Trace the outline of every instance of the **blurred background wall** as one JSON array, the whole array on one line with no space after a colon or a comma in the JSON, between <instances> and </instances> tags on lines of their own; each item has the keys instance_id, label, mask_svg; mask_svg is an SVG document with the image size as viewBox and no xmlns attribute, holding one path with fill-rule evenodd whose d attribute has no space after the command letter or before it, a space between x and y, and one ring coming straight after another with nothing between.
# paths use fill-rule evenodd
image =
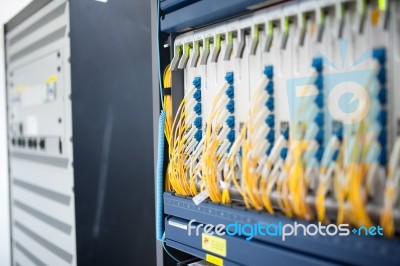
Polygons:
<instances>
[{"instance_id":1,"label":"blurred background wall","mask_svg":"<svg viewBox=\"0 0 400 266\"><path fill-rule=\"evenodd\" d=\"M4 64L4 24L30 2L30 0L0 0L0 79L0 264L5 266L10 265L10 237L9 214L8 166L7 150L6 113L5 73Z\"/></svg>"}]
</instances>

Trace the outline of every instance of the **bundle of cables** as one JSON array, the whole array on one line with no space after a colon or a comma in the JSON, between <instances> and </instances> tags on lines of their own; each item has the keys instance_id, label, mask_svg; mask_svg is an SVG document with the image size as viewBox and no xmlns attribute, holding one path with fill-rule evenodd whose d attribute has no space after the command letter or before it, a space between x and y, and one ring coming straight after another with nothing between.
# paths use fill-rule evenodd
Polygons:
<instances>
[{"instance_id":1,"label":"bundle of cables","mask_svg":"<svg viewBox=\"0 0 400 266\"><path fill-rule=\"evenodd\" d=\"M248 116L238 131L235 118L234 83L233 71L226 73L225 80L217 90L211 104L210 113L203 125L201 98L201 81L199 77L194 78L192 86L186 89L186 93L173 120L171 95L165 92L163 102L165 113L165 123L164 130L169 148L166 189L185 196L196 196L199 190L206 193L213 202L227 204L231 203L230 189L234 186L242 198L246 207L275 213L276 207L287 216L310 220L316 215L318 220L325 223L330 221L326 204L328 198L336 201L337 205L336 223L348 223L359 226L371 226L373 223L367 211L367 203L373 200L379 204L380 195L373 190L387 175L383 209L380 222L387 235L394 235L394 226L393 211L398 203L400 180L400 138L398 137L392 153L386 175L385 163L386 145L386 116L383 87L386 81L381 49L373 53L376 60L372 74L364 84L371 98L370 110L364 119L344 126L339 122L335 122L330 139L324 140L325 124L323 62L321 58L314 58L312 64L313 69L308 83L313 83L317 91L316 95L309 97L296 108L296 120L291 125L294 130L290 135L289 126L280 125L281 133L275 140L275 128L273 66L267 66L264 70L264 74L251 95ZM164 72L164 88L171 87L171 72L168 66ZM310 193L314 195L314 206L308 205Z\"/></svg>"},{"instance_id":2,"label":"bundle of cables","mask_svg":"<svg viewBox=\"0 0 400 266\"><path fill-rule=\"evenodd\" d=\"M315 193L315 201L317 216L318 220L322 222L328 222L326 211L325 203L327 194L332 189L334 180L336 179L340 172L340 162L342 158L342 154L343 150L341 148L343 136L343 129L341 123L334 130L325 148L320 167L318 183L318 187Z\"/></svg>"},{"instance_id":3,"label":"bundle of cables","mask_svg":"<svg viewBox=\"0 0 400 266\"><path fill-rule=\"evenodd\" d=\"M199 175L197 164L194 156L201 145L199 145L202 135L201 131L202 123L198 121L201 114L201 94L200 90L201 82L199 78L195 78L192 85L187 91L177 111L172 127L172 133L170 142L169 159L169 163L167 175L172 188L177 194L187 196L193 196L197 194L195 175Z\"/></svg>"},{"instance_id":4,"label":"bundle of cables","mask_svg":"<svg viewBox=\"0 0 400 266\"><path fill-rule=\"evenodd\" d=\"M383 209L380 222L385 231L385 234L389 236L394 236L395 230L393 215L393 210L398 203L399 199L400 177L400 135L398 135L390 158L388 169L388 173L385 190L384 197L384 202Z\"/></svg>"},{"instance_id":5,"label":"bundle of cables","mask_svg":"<svg viewBox=\"0 0 400 266\"><path fill-rule=\"evenodd\" d=\"M347 186L351 193L346 193L346 198L349 205L349 222L359 226L372 226L373 224L367 212L367 202L374 194L372 189L376 183L385 178L386 152L386 114L384 98L381 93L385 93L386 71L384 66L386 59L386 53L384 48L378 48L373 51L372 55L374 60L373 69L366 82L365 86L370 96L370 104L368 113L364 119L360 121L357 125L356 135L351 137L349 144L352 148L350 151L348 164L345 166L348 177L348 182Z\"/></svg>"},{"instance_id":6,"label":"bundle of cables","mask_svg":"<svg viewBox=\"0 0 400 266\"><path fill-rule=\"evenodd\" d=\"M323 101L323 77L322 73L323 67L323 63L322 58L314 58L312 64L313 69L309 83L313 83L317 89L317 95L307 97L304 103L297 106L296 115L303 113L304 117L296 117L297 124L295 135L291 139L288 149L289 154L286 156L286 162L281 173L276 186L278 205L287 216L296 216L300 218L309 220L313 218L313 214L306 202L306 198L312 182L316 177L312 170L317 169L322 158L324 137L323 135L324 115L322 111ZM306 89L310 89L307 85Z\"/></svg>"},{"instance_id":7,"label":"bundle of cables","mask_svg":"<svg viewBox=\"0 0 400 266\"><path fill-rule=\"evenodd\" d=\"M235 139L235 123L234 112L235 108L234 99L234 85L233 87L234 77L233 72L228 72L225 77L225 81L217 91L213 99L210 114L207 120L203 146L203 151L201 159L202 170L201 183L201 190L206 189L212 202L222 202L222 193L220 187L221 182L223 182L224 167L226 163L229 152Z\"/></svg>"},{"instance_id":8,"label":"bundle of cables","mask_svg":"<svg viewBox=\"0 0 400 266\"><path fill-rule=\"evenodd\" d=\"M250 101L250 110L247 125L246 136L243 140L242 151L242 186L241 190L245 190L246 198L254 209L261 210L263 207L262 198L259 187L262 182L261 174L263 166L266 164L267 158L271 151L275 138L275 132L274 128L275 124L274 110L273 85L273 66L267 66L264 70L263 76L252 94Z\"/></svg>"},{"instance_id":9,"label":"bundle of cables","mask_svg":"<svg viewBox=\"0 0 400 266\"><path fill-rule=\"evenodd\" d=\"M163 103L165 115L165 121L164 130L165 138L166 138L169 150L169 154L171 152L171 148L172 128L173 119L172 106L172 101L171 92L172 88L171 69L169 64L165 69L163 75L163 84L164 88L163 99ZM171 191L172 189L171 184L169 178L165 178L165 190L167 191Z\"/></svg>"}]
</instances>

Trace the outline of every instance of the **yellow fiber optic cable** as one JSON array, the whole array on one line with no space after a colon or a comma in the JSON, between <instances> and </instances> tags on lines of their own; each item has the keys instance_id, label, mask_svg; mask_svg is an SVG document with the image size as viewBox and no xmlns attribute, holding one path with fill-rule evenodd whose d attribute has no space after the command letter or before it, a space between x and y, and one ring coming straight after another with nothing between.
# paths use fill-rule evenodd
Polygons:
<instances>
[{"instance_id":1,"label":"yellow fiber optic cable","mask_svg":"<svg viewBox=\"0 0 400 266\"><path fill-rule=\"evenodd\" d=\"M293 161L293 150L294 144L293 146L292 141L290 141L289 144L289 152L284 164L282 171L278 179L276 184L277 200L278 205L280 209L285 215L289 217L293 217L293 213L290 201L291 200L289 197L288 178Z\"/></svg>"},{"instance_id":2,"label":"yellow fiber optic cable","mask_svg":"<svg viewBox=\"0 0 400 266\"><path fill-rule=\"evenodd\" d=\"M227 155L225 150L226 144L225 136L221 136L222 132L226 132L227 126L222 116L228 115L225 109L219 107L226 105L229 100L228 98L222 97L228 87L228 83L224 83L217 91L217 94L214 96L211 107L211 111L207 120L203 146L203 150L201 158L202 171L202 175L201 179L202 183L207 190L211 201L216 202L222 202L222 194L220 184L223 178L223 169L218 168L226 161ZM222 121L224 121L222 125L218 124ZM226 200L226 191L224 196Z\"/></svg>"},{"instance_id":3,"label":"yellow fiber optic cable","mask_svg":"<svg viewBox=\"0 0 400 266\"><path fill-rule=\"evenodd\" d=\"M282 173L282 167L284 166L284 162L283 159L279 159L281 160L274 166L274 168L270 174L266 178L262 177L261 180L260 187L261 193L261 197L263 204L265 208L269 213L274 214L274 210L272 205L270 196L271 196L272 191L276 185L278 179L280 174Z\"/></svg>"},{"instance_id":4,"label":"yellow fiber optic cable","mask_svg":"<svg viewBox=\"0 0 400 266\"><path fill-rule=\"evenodd\" d=\"M234 164L232 162L230 166L231 170L232 178L232 183L233 181L234 185L242 197L244 201L246 208L251 208L250 203L246 193L243 189L242 187L237 180L236 176L236 172L234 168ZM246 138L247 126L245 122L241 131L240 137L235 140L235 142L238 141L239 143L243 141ZM242 145L237 145L238 149ZM243 151L243 146L242 149ZM243 153L242 156L243 158Z\"/></svg>"},{"instance_id":5,"label":"yellow fiber optic cable","mask_svg":"<svg viewBox=\"0 0 400 266\"><path fill-rule=\"evenodd\" d=\"M165 124L164 128L164 132L168 145L169 153L171 150L171 142L172 120L172 99L171 94L164 94L163 100L164 102L164 110L166 114ZM172 83L170 65L169 65L165 68L163 76L163 87L172 89ZM172 189L171 183L169 178L165 178L165 190L167 191L171 191ZM167 168L167 172L168 174L168 169L170 166L170 164L168 164Z\"/></svg>"},{"instance_id":6,"label":"yellow fiber optic cable","mask_svg":"<svg viewBox=\"0 0 400 266\"><path fill-rule=\"evenodd\" d=\"M221 127L213 123L215 117L218 113L218 109L214 108L221 94L217 94L214 98L212 107L210 115L208 121L204 138L203 152L201 160L202 168L202 181L208 192L211 200L214 202L221 202L221 194L217 178L217 173L216 169L217 161L217 155L216 155L219 144L220 144L217 138L217 133L220 128Z\"/></svg>"},{"instance_id":7,"label":"yellow fiber optic cable","mask_svg":"<svg viewBox=\"0 0 400 266\"><path fill-rule=\"evenodd\" d=\"M297 217L309 220L312 219L313 216L306 202L307 191L308 189L308 184L304 175L304 171L305 172L303 159L302 157L307 147L308 141L293 141L294 149L294 163L289 174L288 181L289 194L290 192L292 210Z\"/></svg>"},{"instance_id":8,"label":"yellow fiber optic cable","mask_svg":"<svg viewBox=\"0 0 400 266\"><path fill-rule=\"evenodd\" d=\"M393 210L395 206L396 199L398 195L400 178L400 135L396 140L393 148L388 167L388 176L386 181L386 185L384 193L384 202L382 212L380 219L380 224L384 229L385 235L389 236L393 236L395 233L395 227L394 223Z\"/></svg>"},{"instance_id":9,"label":"yellow fiber optic cable","mask_svg":"<svg viewBox=\"0 0 400 266\"><path fill-rule=\"evenodd\" d=\"M242 159L242 173L243 183L246 189L247 195L249 199L251 204L255 209L260 210L262 209L262 205L257 187L257 177L255 177L254 169L256 168L256 160L252 158L249 158L249 150L251 149L251 145L249 142L249 138L247 138L243 144L242 153L243 154Z\"/></svg>"},{"instance_id":10,"label":"yellow fiber optic cable","mask_svg":"<svg viewBox=\"0 0 400 266\"><path fill-rule=\"evenodd\" d=\"M357 130L355 143L350 155L352 160L348 166L348 184L350 193L347 194L347 199L350 205L350 210L352 214L352 223L361 226L372 226L372 222L369 217L366 210L366 204L367 196L364 188L364 182L366 171L365 172L366 167L362 163L363 158L362 156L364 152L362 149L363 144L365 140L364 134L366 129L365 128L365 122L361 122Z\"/></svg>"},{"instance_id":11,"label":"yellow fiber optic cable","mask_svg":"<svg viewBox=\"0 0 400 266\"><path fill-rule=\"evenodd\" d=\"M186 116L186 112L184 111L186 100L184 97L179 107L178 111L173 123L172 127L172 131L171 144L172 148L170 154L170 166L168 169L168 176L172 187L177 194L184 195L192 195L189 183L186 177L187 169L185 163L187 159L187 155L184 150L184 144L186 141L185 137L185 133L187 129L184 122Z\"/></svg>"},{"instance_id":12,"label":"yellow fiber optic cable","mask_svg":"<svg viewBox=\"0 0 400 266\"><path fill-rule=\"evenodd\" d=\"M273 179L273 177L269 177L267 178L263 178L261 179L260 188L262 194L261 197L264 207L269 213L274 214L274 212L270 198L270 196L276 182L276 179Z\"/></svg>"},{"instance_id":13,"label":"yellow fiber optic cable","mask_svg":"<svg viewBox=\"0 0 400 266\"><path fill-rule=\"evenodd\" d=\"M222 189L222 196L221 203L225 204L229 204L231 202L230 195L229 191L230 183L233 179L236 181L236 173L237 171L235 162L238 155L242 140L242 134L240 134L235 140L228 155L225 162L226 166L226 169L224 169L224 176L223 174L224 182L224 186ZM242 195L243 191L238 189L239 193Z\"/></svg>"}]
</instances>

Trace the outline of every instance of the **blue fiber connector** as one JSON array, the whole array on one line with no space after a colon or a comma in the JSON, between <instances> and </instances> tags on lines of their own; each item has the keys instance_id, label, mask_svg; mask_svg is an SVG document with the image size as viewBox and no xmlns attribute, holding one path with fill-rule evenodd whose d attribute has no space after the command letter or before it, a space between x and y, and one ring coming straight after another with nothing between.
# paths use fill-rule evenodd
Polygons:
<instances>
[{"instance_id":1,"label":"blue fiber connector","mask_svg":"<svg viewBox=\"0 0 400 266\"><path fill-rule=\"evenodd\" d=\"M274 90L274 83L272 79L274 74L273 66L271 65L270 65L265 67L263 72L266 77L268 78L268 82L266 86L265 85L265 90L268 94L269 96L265 104L270 113L265 120L266 125L270 128L268 129L270 129L265 137L269 144L268 148L265 152L266 156L269 156L272 150L274 142L275 142L275 132L274 128L275 124L275 117L273 113L274 109L274 96L273 98Z\"/></svg>"},{"instance_id":2,"label":"blue fiber connector","mask_svg":"<svg viewBox=\"0 0 400 266\"><path fill-rule=\"evenodd\" d=\"M315 118L314 121L317 125L317 126L321 128L324 124L324 113L322 112L318 112L318 113Z\"/></svg>"},{"instance_id":3,"label":"blue fiber connector","mask_svg":"<svg viewBox=\"0 0 400 266\"><path fill-rule=\"evenodd\" d=\"M197 115L201 115L202 111L201 103L199 101L194 107L193 111L194 109L194 111Z\"/></svg>"},{"instance_id":4,"label":"blue fiber connector","mask_svg":"<svg viewBox=\"0 0 400 266\"><path fill-rule=\"evenodd\" d=\"M225 78L226 82L230 85L232 85L234 80L234 76L233 72L227 72Z\"/></svg>"},{"instance_id":5,"label":"blue fiber connector","mask_svg":"<svg viewBox=\"0 0 400 266\"><path fill-rule=\"evenodd\" d=\"M269 95L272 95L274 91L274 83L271 79L266 86L265 89Z\"/></svg>"},{"instance_id":6,"label":"blue fiber connector","mask_svg":"<svg viewBox=\"0 0 400 266\"><path fill-rule=\"evenodd\" d=\"M233 85L230 85L226 91L225 93L229 99L233 99L234 97L234 89Z\"/></svg>"},{"instance_id":7,"label":"blue fiber connector","mask_svg":"<svg viewBox=\"0 0 400 266\"><path fill-rule=\"evenodd\" d=\"M381 106L381 109L376 118L378 122L381 126L381 130L378 135L377 139L382 149L379 156L378 160L380 165L384 167L386 165L387 161L386 147L387 143L387 134L386 130L387 120L387 113L385 109L385 105L387 104L387 93L386 89L387 77L387 71L385 66L386 60L386 48L375 48L372 53L372 57L379 62L380 66L379 72L378 72L376 77L380 85L380 89L378 93L377 98Z\"/></svg>"},{"instance_id":8,"label":"blue fiber connector","mask_svg":"<svg viewBox=\"0 0 400 266\"><path fill-rule=\"evenodd\" d=\"M387 84L386 83L387 79L386 70L385 66L382 66L379 71L377 77L378 80L381 85Z\"/></svg>"},{"instance_id":9,"label":"blue fiber connector","mask_svg":"<svg viewBox=\"0 0 400 266\"><path fill-rule=\"evenodd\" d=\"M387 163L387 159L386 150L382 150L380 153L379 158L379 162L381 166L385 166Z\"/></svg>"},{"instance_id":10,"label":"blue fiber connector","mask_svg":"<svg viewBox=\"0 0 400 266\"><path fill-rule=\"evenodd\" d=\"M321 73L323 69L323 59L321 57L317 57L313 59L312 63L312 67L319 73Z\"/></svg>"},{"instance_id":11,"label":"blue fiber connector","mask_svg":"<svg viewBox=\"0 0 400 266\"><path fill-rule=\"evenodd\" d=\"M193 95L193 97L197 102L201 102L201 89L200 91L199 89L195 91Z\"/></svg>"},{"instance_id":12,"label":"blue fiber connector","mask_svg":"<svg viewBox=\"0 0 400 266\"><path fill-rule=\"evenodd\" d=\"M196 89L200 89L201 87L201 77L195 77L192 84L194 85Z\"/></svg>"},{"instance_id":13,"label":"blue fiber connector","mask_svg":"<svg viewBox=\"0 0 400 266\"><path fill-rule=\"evenodd\" d=\"M386 129L382 129L379 134L378 137L378 142L380 143L381 147L385 147L387 143L387 134Z\"/></svg>"},{"instance_id":14,"label":"blue fiber connector","mask_svg":"<svg viewBox=\"0 0 400 266\"><path fill-rule=\"evenodd\" d=\"M341 125L340 127L334 130L333 133L333 134L337 136L337 138L341 141L343 138L343 129Z\"/></svg>"},{"instance_id":15,"label":"blue fiber connector","mask_svg":"<svg viewBox=\"0 0 400 266\"><path fill-rule=\"evenodd\" d=\"M318 107L319 109L323 109L322 108L324 104L324 96L321 92L319 93L318 94L316 98L315 96L314 102Z\"/></svg>"},{"instance_id":16,"label":"blue fiber connector","mask_svg":"<svg viewBox=\"0 0 400 266\"><path fill-rule=\"evenodd\" d=\"M271 145L272 145L272 144L275 140L275 130L271 129L267 134L266 139Z\"/></svg>"},{"instance_id":17,"label":"blue fiber connector","mask_svg":"<svg viewBox=\"0 0 400 266\"><path fill-rule=\"evenodd\" d=\"M387 94L386 89L385 87L381 87L380 91L379 89L378 98L381 105L385 105L387 102Z\"/></svg>"},{"instance_id":18,"label":"blue fiber connector","mask_svg":"<svg viewBox=\"0 0 400 266\"><path fill-rule=\"evenodd\" d=\"M283 131L282 130L281 134L285 139L286 140L290 139L289 138L289 129L287 129Z\"/></svg>"},{"instance_id":19,"label":"blue fiber connector","mask_svg":"<svg viewBox=\"0 0 400 266\"><path fill-rule=\"evenodd\" d=\"M235 132L234 130L230 130L227 136L228 141L231 143L233 143L235 139Z\"/></svg>"},{"instance_id":20,"label":"blue fiber connector","mask_svg":"<svg viewBox=\"0 0 400 266\"><path fill-rule=\"evenodd\" d=\"M194 136L194 137L199 143L202 138L202 120L201 113L202 115L201 94L201 77L195 77L193 81L193 84L197 90L194 92L193 97L197 102L195 106L194 107L194 111L198 117L195 118L194 125L197 129L197 131Z\"/></svg>"},{"instance_id":21,"label":"blue fiber connector","mask_svg":"<svg viewBox=\"0 0 400 266\"><path fill-rule=\"evenodd\" d=\"M196 118L193 124L194 124L194 125L197 129L201 129L202 127L202 117L196 117Z\"/></svg>"},{"instance_id":22,"label":"blue fiber connector","mask_svg":"<svg viewBox=\"0 0 400 266\"><path fill-rule=\"evenodd\" d=\"M283 147L280 153L280 157L284 160L285 160L288 152L288 150L285 146L284 149Z\"/></svg>"},{"instance_id":23,"label":"blue fiber connector","mask_svg":"<svg viewBox=\"0 0 400 266\"><path fill-rule=\"evenodd\" d=\"M202 138L202 130L200 129L198 130L197 131L194 136L194 137L196 140L196 141L200 142Z\"/></svg>"},{"instance_id":24,"label":"blue fiber connector","mask_svg":"<svg viewBox=\"0 0 400 266\"><path fill-rule=\"evenodd\" d=\"M319 93L314 100L314 104L318 107L319 111L314 119L314 123L315 122L319 129L315 137L315 141L318 143L319 147L316 153L315 152L315 157L319 163L321 162L323 155L324 132L324 127L323 129L325 119L323 111L324 99L323 88L324 90L323 70L323 61L322 57L315 57L312 62L312 67L316 70L317 74L314 84L317 88Z\"/></svg>"},{"instance_id":25,"label":"blue fiber connector","mask_svg":"<svg viewBox=\"0 0 400 266\"><path fill-rule=\"evenodd\" d=\"M235 121L234 116L229 116L226 120L226 122L228 126L230 129L234 129L235 123Z\"/></svg>"},{"instance_id":26,"label":"blue fiber connector","mask_svg":"<svg viewBox=\"0 0 400 266\"><path fill-rule=\"evenodd\" d=\"M273 73L274 75L273 70L273 66L266 66L264 69L263 73L267 76L267 78L271 80L273 77Z\"/></svg>"},{"instance_id":27,"label":"blue fiber connector","mask_svg":"<svg viewBox=\"0 0 400 266\"><path fill-rule=\"evenodd\" d=\"M268 109L271 113L274 109L274 99L273 97L269 97L265 104L265 105Z\"/></svg>"},{"instance_id":28,"label":"blue fiber connector","mask_svg":"<svg viewBox=\"0 0 400 266\"><path fill-rule=\"evenodd\" d=\"M321 73L319 73L314 82L314 85L317 87L318 91L322 91L323 87L323 77Z\"/></svg>"},{"instance_id":29,"label":"blue fiber connector","mask_svg":"<svg viewBox=\"0 0 400 266\"><path fill-rule=\"evenodd\" d=\"M385 127L387 120L387 114L385 110L381 110L378 115L377 118L378 123L383 127Z\"/></svg>"},{"instance_id":30,"label":"blue fiber connector","mask_svg":"<svg viewBox=\"0 0 400 266\"><path fill-rule=\"evenodd\" d=\"M275 118L273 114L269 114L266 119L265 122L268 126L268 127L273 128L275 124Z\"/></svg>"},{"instance_id":31,"label":"blue fiber connector","mask_svg":"<svg viewBox=\"0 0 400 266\"><path fill-rule=\"evenodd\" d=\"M235 107L235 105L234 100L230 100L226 106L226 108L231 114L234 113Z\"/></svg>"},{"instance_id":32,"label":"blue fiber connector","mask_svg":"<svg viewBox=\"0 0 400 266\"><path fill-rule=\"evenodd\" d=\"M321 162L323 156L324 150L322 147L319 147L315 155L315 159L316 158L318 162Z\"/></svg>"},{"instance_id":33,"label":"blue fiber connector","mask_svg":"<svg viewBox=\"0 0 400 266\"><path fill-rule=\"evenodd\" d=\"M335 162L336 161L339 155L339 150L337 150L333 153L332 160Z\"/></svg>"},{"instance_id":34,"label":"blue fiber connector","mask_svg":"<svg viewBox=\"0 0 400 266\"><path fill-rule=\"evenodd\" d=\"M386 61L386 49L384 48L378 48L374 49L372 53L372 57L377 60L380 64L384 64Z\"/></svg>"},{"instance_id":35,"label":"blue fiber connector","mask_svg":"<svg viewBox=\"0 0 400 266\"><path fill-rule=\"evenodd\" d=\"M273 145L270 145L267 149L265 153L267 155L265 156L269 156L272 151L273 147Z\"/></svg>"},{"instance_id":36,"label":"blue fiber connector","mask_svg":"<svg viewBox=\"0 0 400 266\"><path fill-rule=\"evenodd\" d=\"M226 96L228 97L229 101L226 106L226 108L231 115L226 119L226 123L230 129L229 134L228 132L227 138L230 143L230 145L227 150L228 153L235 139L235 133L234 129L235 125L235 119L234 114L233 116L235 110L234 93L234 85L233 87L234 79L234 73L232 72L227 72L225 76L225 80L229 85L225 92Z\"/></svg>"},{"instance_id":37,"label":"blue fiber connector","mask_svg":"<svg viewBox=\"0 0 400 266\"><path fill-rule=\"evenodd\" d=\"M320 129L317 134L315 138L316 142L321 146L323 144L324 138L324 131L321 129Z\"/></svg>"}]
</instances>

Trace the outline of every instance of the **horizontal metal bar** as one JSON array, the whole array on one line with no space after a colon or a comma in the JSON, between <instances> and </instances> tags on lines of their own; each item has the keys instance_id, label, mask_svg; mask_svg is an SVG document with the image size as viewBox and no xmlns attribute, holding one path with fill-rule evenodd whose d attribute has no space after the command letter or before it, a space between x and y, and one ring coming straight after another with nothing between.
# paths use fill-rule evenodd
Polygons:
<instances>
[{"instance_id":1,"label":"horizontal metal bar","mask_svg":"<svg viewBox=\"0 0 400 266\"><path fill-rule=\"evenodd\" d=\"M21 159L34 162L45 164L57 167L63 168L67 168L69 160L68 158L53 157L44 155L34 154L30 154L18 152L12 152L10 155L11 158Z\"/></svg>"},{"instance_id":2,"label":"horizontal metal bar","mask_svg":"<svg viewBox=\"0 0 400 266\"><path fill-rule=\"evenodd\" d=\"M295 237L291 237L283 241L279 237L255 236L256 240L276 245L314 255L337 261L339 257L342 262L348 264L376 265L378 264L397 265L400 261L400 243L397 238L393 239L371 236L362 236L351 234L345 237L339 236L306 236L299 234ZM164 214L188 220L195 219L198 223L218 225L235 223L244 224L255 224L260 223L265 225L270 224L294 224L295 222L306 225L310 222L289 218L278 213L274 215L269 214L263 211L257 211L234 205L225 205L208 202L204 202L199 205L195 205L192 198L176 196L168 192L164 192Z\"/></svg>"},{"instance_id":3,"label":"horizontal metal bar","mask_svg":"<svg viewBox=\"0 0 400 266\"><path fill-rule=\"evenodd\" d=\"M234 0L224 1L206 0L202 0L165 15L161 20L161 31L169 33L178 32L190 28L195 28L219 21L223 19L229 18L239 14L242 14L248 12L248 7L254 5L262 3L275 3L278 1L272 0Z\"/></svg>"}]
</instances>

